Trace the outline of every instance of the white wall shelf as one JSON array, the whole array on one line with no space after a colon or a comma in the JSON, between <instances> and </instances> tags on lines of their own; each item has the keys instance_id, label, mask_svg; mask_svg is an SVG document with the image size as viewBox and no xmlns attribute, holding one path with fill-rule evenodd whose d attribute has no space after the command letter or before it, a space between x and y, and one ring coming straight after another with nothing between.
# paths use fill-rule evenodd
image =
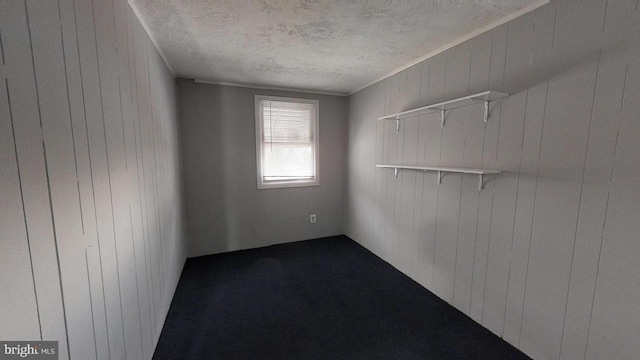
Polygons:
<instances>
[{"instance_id":1,"label":"white wall shelf","mask_svg":"<svg viewBox=\"0 0 640 360\"><path fill-rule=\"evenodd\" d=\"M485 169L462 168L434 166L426 166L391 164L375 165L379 168L387 168L394 169L394 175L396 179L398 172L401 169L409 170L432 171L437 172L437 184L440 185L443 172L456 173L471 174L478 175L478 191L483 190L483 183L484 175L489 175L498 174L502 172L501 170Z\"/></svg>"},{"instance_id":2,"label":"white wall shelf","mask_svg":"<svg viewBox=\"0 0 640 360\"><path fill-rule=\"evenodd\" d=\"M419 116L426 113L439 111L441 114L441 127L444 127L446 115L446 111L456 108L467 106L480 103L484 103L484 122L487 122L489 115L489 106L490 102L506 98L510 94L494 91L487 91L475 94L442 102L414 109L380 117L378 120L396 121L396 132L399 132L400 122L401 119Z\"/></svg>"}]
</instances>

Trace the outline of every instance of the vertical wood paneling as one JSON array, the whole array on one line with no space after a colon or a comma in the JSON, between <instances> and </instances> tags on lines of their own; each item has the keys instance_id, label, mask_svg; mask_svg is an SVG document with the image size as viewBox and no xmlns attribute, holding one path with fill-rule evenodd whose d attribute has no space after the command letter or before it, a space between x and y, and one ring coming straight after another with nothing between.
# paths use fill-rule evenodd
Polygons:
<instances>
[{"instance_id":1,"label":"vertical wood paneling","mask_svg":"<svg viewBox=\"0 0 640 360\"><path fill-rule=\"evenodd\" d=\"M5 276L0 276L3 291L0 332L6 340L59 340L61 359L150 359L186 256L182 219L182 202L174 80L125 0L0 1L0 118L2 153L0 157L2 254L11 254L0 262Z\"/></svg>"},{"instance_id":2,"label":"vertical wood paneling","mask_svg":"<svg viewBox=\"0 0 640 360\"><path fill-rule=\"evenodd\" d=\"M117 236L114 215L113 186L111 168L109 154L109 142L107 138L107 123L120 122L119 116L119 110L114 109L117 96L117 87L113 83L113 79L117 76L112 66L115 49L113 38L113 19L107 14L113 14L113 7L111 3L106 1L92 1L91 8L91 17L95 37L96 69L93 92L100 111L89 119L89 143L93 146L91 150L93 157L92 163L94 167L94 182L96 193L96 215L102 221L98 222L100 260L104 285L106 312L109 341L109 353L111 357L125 357L126 351L124 319L124 314L122 306L122 296L121 279L117 256L116 242ZM111 162L117 163L118 159L112 158Z\"/></svg>"},{"instance_id":3,"label":"vertical wood paneling","mask_svg":"<svg viewBox=\"0 0 640 360\"><path fill-rule=\"evenodd\" d=\"M136 166L138 181L138 194L144 244L145 263L147 275L146 279L147 283L147 291L149 295L150 319L150 328L156 331L157 315L158 311L156 305L157 294L156 290L157 288L156 281L158 274L153 261L152 250L151 252L152 237L149 212L149 207L147 197L147 184L146 180L144 155L142 137L142 119L146 113L146 89L144 79L146 72L144 65L144 32L141 27L137 23L133 27L133 45L134 43L133 59L135 79L134 85L135 91L136 115L133 126L134 130L134 140L136 151Z\"/></svg>"},{"instance_id":4,"label":"vertical wood paneling","mask_svg":"<svg viewBox=\"0 0 640 360\"><path fill-rule=\"evenodd\" d=\"M604 227L604 220L609 194L609 184L612 168L612 161L618 127L621 120L622 100L627 72L627 64L628 58L618 53L605 52L599 55L596 84L590 118L589 135L581 185L581 198L572 259L569 288L566 301L566 312L562 339L561 358L575 359L584 358L596 282L596 276Z\"/></svg>"},{"instance_id":5,"label":"vertical wood paneling","mask_svg":"<svg viewBox=\"0 0 640 360\"><path fill-rule=\"evenodd\" d=\"M159 124L162 116L157 98L157 77L151 75L157 73L157 59L154 52L155 48L151 42L146 42L147 68L147 74L148 88L150 100L149 104L150 108L149 129L148 136L149 134L152 156L151 176L154 192L152 195L155 212L157 229L156 238L157 236L156 247L159 266L166 263L163 257L164 240L163 237L163 208L160 203L160 194L164 193L160 187L161 179L159 175L162 161L160 154L159 143L156 136L160 135ZM164 297L168 290L167 278L168 274L164 271L159 271L160 285L160 308L163 313L167 311L169 302ZM163 321L158 323L158 331L161 330Z\"/></svg>"},{"instance_id":6,"label":"vertical wood paneling","mask_svg":"<svg viewBox=\"0 0 640 360\"><path fill-rule=\"evenodd\" d=\"M401 181L401 189L399 195L401 201L399 209L398 236L402 239L413 239L413 215L415 198L416 176L416 172L404 172L401 177L399 173L398 181ZM414 118L403 122L403 134L402 163L409 164L416 164L416 155L418 132L418 121ZM413 257L417 250L415 241L403 241L398 243L398 253L399 269L408 274L413 264L416 262Z\"/></svg>"},{"instance_id":7,"label":"vertical wood paneling","mask_svg":"<svg viewBox=\"0 0 640 360\"><path fill-rule=\"evenodd\" d=\"M637 260L640 256L640 246L637 235L640 230L638 219L640 215L640 196L637 185L640 180L640 155L636 140L640 132L640 125L638 118L640 107L637 100L640 96L640 67L637 60L640 56L640 51L634 47L634 55L629 63L622 100L621 115L612 161L613 167L610 177L610 195L605 217L604 230L596 278L595 295L587 343L587 359L595 359L610 356L616 358L638 358L638 339L640 335L640 321L638 321L640 290L640 276Z\"/></svg>"},{"instance_id":8,"label":"vertical wood paneling","mask_svg":"<svg viewBox=\"0 0 640 360\"><path fill-rule=\"evenodd\" d=\"M479 207L480 194L477 190L477 178L473 176L464 176L463 180L458 229L458 246L456 258L456 268L455 272L453 305L469 316L472 293L471 295L474 270L475 253L477 249L476 238L480 208ZM485 34L470 41L471 53L469 58L468 93L476 93L486 89L489 77L491 49L491 34ZM463 160L461 166L472 167L482 163L484 138L478 135L484 133L485 125L478 115L482 110L479 104L465 110L464 131L465 131Z\"/></svg>"},{"instance_id":9,"label":"vertical wood paneling","mask_svg":"<svg viewBox=\"0 0 640 360\"><path fill-rule=\"evenodd\" d=\"M383 181L384 190L382 202L384 206L384 215L381 217L384 225L384 235L385 241L383 242L388 260L395 265L397 258L397 245L394 234L397 229L394 227L395 217L395 206L396 202L395 189L397 183L392 172L388 171L383 171L384 176ZM397 147L397 136L395 130L395 125L384 120L384 135L383 158L385 163L392 163L396 161ZM383 85L385 109L384 107L384 113L393 113L395 109L391 107L393 78L388 78Z\"/></svg>"},{"instance_id":10,"label":"vertical wood paneling","mask_svg":"<svg viewBox=\"0 0 640 360\"><path fill-rule=\"evenodd\" d=\"M524 73L528 75L520 78L523 84L531 84L527 90L524 131L519 170L518 190L514 228L511 266L510 270L505 313L504 339L519 347L520 340L526 283L529 265L532 229L539 173L539 162L546 107L549 72L545 56L550 56L555 20L555 4L537 9L534 15L532 42L530 53L529 72ZM519 82L515 82L513 86L517 89Z\"/></svg>"},{"instance_id":11,"label":"vertical wood paneling","mask_svg":"<svg viewBox=\"0 0 640 360\"><path fill-rule=\"evenodd\" d=\"M13 121L18 164L22 187L22 195L28 243L31 253L32 277L20 280L34 283L40 329L39 337L44 340L49 339L57 339L60 343L59 354L62 359L68 358L67 340L58 263L56 253L53 218L49 188L49 181L43 142L43 132L38 101L29 19L26 3L21 1L1 2L0 21L0 28L2 28L3 52L8 90Z\"/></svg>"},{"instance_id":12,"label":"vertical wood paneling","mask_svg":"<svg viewBox=\"0 0 640 360\"><path fill-rule=\"evenodd\" d=\"M576 2L559 0L424 61L369 88L350 97L352 105L357 98L358 111L350 114L350 123L357 122L361 126L350 128L348 145L369 143L377 163L407 162L502 169L505 173L485 178L485 189L478 194L474 177L447 174L438 188L434 173L400 171L397 183L390 170L375 169L374 192L377 227L385 231L370 231L365 235L373 239L358 239L370 223L362 217L358 178L353 177L354 170L364 174L367 165L356 160L348 163L347 235L381 249L381 257L535 359L637 358L637 340L640 335L640 287L637 260L640 250L636 240L640 179L636 141L638 134L640 61L637 1L598 1ZM379 106L375 117L486 90L510 92L510 98L492 104L488 124L481 123L481 112L473 106L449 112L445 129L440 129L438 112L403 121L404 132L395 135L395 123L377 124L364 107ZM417 267L410 254L418 240ZM400 90L403 79L408 79L405 93ZM418 102L413 101L413 89L418 89ZM420 84L411 82L419 72Z\"/></svg>"},{"instance_id":13,"label":"vertical wood paneling","mask_svg":"<svg viewBox=\"0 0 640 360\"><path fill-rule=\"evenodd\" d=\"M479 209L476 234L475 255L473 267L471 298L469 317L482 324L485 304L484 300L486 284L486 276L488 264L488 253L490 249L495 186L495 179L489 179L483 191L479 195ZM491 32L490 55L487 80L485 87L491 89L502 88L506 51L507 29L502 27ZM490 169L499 167L497 160L497 150L499 146L499 133L502 120L500 114L502 103L493 103L490 107L489 119L484 128L481 167Z\"/></svg>"},{"instance_id":14,"label":"vertical wood paneling","mask_svg":"<svg viewBox=\"0 0 640 360\"><path fill-rule=\"evenodd\" d=\"M83 320L91 317L91 306L84 257L83 220L81 216L75 144L72 129L71 113L65 64L64 41L60 18L54 15L60 13L58 1L34 2L29 1L28 6L35 72L46 159L51 207L53 215L55 250L61 284L61 294L67 339L68 357L89 358L95 354L92 332L92 324Z\"/></svg>"},{"instance_id":15,"label":"vertical wood paneling","mask_svg":"<svg viewBox=\"0 0 640 360\"><path fill-rule=\"evenodd\" d=\"M542 129L544 125L544 116L547 93L547 82L545 81L529 88L526 92L526 100L524 126L520 163L518 169L518 200L516 204L507 293L503 337L516 347L519 343L524 302L526 278L529 262L529 258L532 220L534 215L534 209Z\"/></svg>"},{"instance_id":16,"label":"vertical wood paneling","mask_svg":"<svg viewBox=\"0 0 640 360\"><path fill-rule=\"evenodd\" d=\"M540 166L536 197L536 205L532 233L529 271L527 279L527 292L525 300L521 346L535 357L555 358L559 356L564 314L564 303L568 289L570 264L567 260L571 257L580 195L580 184L584 159L597 62L597 56L559 74L552 73L549 85L540 158ZM556 39L556 45L561 44L564 39ZM535 344L530 340L535 333Z\"/></svg>"},{"instance_id":17,"label":"vertical wood paneling","mask_svg":"<svg viewBox=\"0 0 640 360\"><path fill-rule=\"evenodd\" d=\"M524 117L527 100L527 92L518 90L514 83L511 87L511 96L501 103L500 126L498 137L497 162L505 173L493 180L500 191L494 194L491 230L491 240L489 246L485 287L485 299L482 317L484 325L493 332L502 336L503 332L510 268L515 215L518 198L517 191L519 180L519 166L524 134ZM516 84L521 72L528 67L532 33L530 25L532 18L528 16L512 21L507 28L507 36L503 84L506 79L513 79Z\"/></svg>"},{"instance_id":18,"label":"vertical wood paneling","mask_svg":"<svg viewBox=\"0 0 640 360\"><path fill-rule=\"evenodd\" d=\"M120 84L123 91L121 95L121 102L123 106L123 125L127 173L129 174L127 186L132 198L128 199L129 221L131 226L132 252L133 256L136 293L135 299L138 310L138 326L140 330L142 358L147 357L153 350L153 340L151 326L151 312L148 288L147 263L145 247L144 224L141 217L141 200L139 182L139 169L136 131L137 105L135 69L135 50L134 35L136 20L132 13L125 10L117 12L119 23L126 31L123 35L119 32L119 48L122 49L119 53ZM121 6L126 7L124 1ZM125 19L120 19L124 15Z\"/></svg>"},{"instance_id":19,"label":"vertical wood paneling","mask_svg":"<svg viewBox=\"0 0 640 360\"><path fill-rule=\"evenodd\" d=\"M104 147L99 145L103 140L103 136L98 136L101 128L102 107L98 75L98 62L96 48L95 29L93 21L94 14L93 3L89 1L75 1L74 5L80 68L81 88L83 100L84 114L85 140L87 144L86 154L89 168L84 173L81 184L90 184L90 194L82 198L87 200L87 206L83 207L87 212L85 234L90 234L87 240L86 260L89 270L87 274L91 291L93 322L96 351L96 357L100 359L111 358L112 337L117 338L113 332L118 330L113 327L115 320L109 317L108 304L112 303L110 299L113 293L113 287L109 288L109 282L113 277L105 279L105 265L108 261L107 255L102 256L102 244L105 233L103 229L107 221L102 216L104 205L104 183L105 175L102 169Z\"/></svg>"},{"instance_id":20,"label":"vertical wood paneling","mask_svg":"<svg viewBox=\"0 0 640 360\"><path fill-rule=\"evenodd\" d=\"M463 174L444 174L442 182L438 187L435 244L433 258L433 290L437 295L451 303L453 299L456 256L458 241L459 220ZM464 127L466 123L464 115L470 109L465 109L461 111L450 111L445 113L445 126L442 130L440 149L440 164L461 164L464 156ZM444 90L445 98L459 97L460 89L467 91L469 63L471 54L468 46L459 47L445 58Z\"/></svg>"},{"instance_id":21,"label":"vertical wood paneling","mask_svg":"<svg viewBox=\"0 0 640 360\"><path fill-rule=\"evenodd\" d=\"M117 177L117 194L114 198L114 210L117 215L118 238L117 247L121 278L123 312L125 319L125 336L127 340L127 357L142 358L146 355L143 350L143 340L141 314L137 281L137 261L134 244L135 239L132 232L132 217L130 213L130 198L133 193L133 166L129 166L129 158L128 153L132 147L127 140L126 124L131 123L131 97L130 80L131 76L128 65L129 55L128 39L127 32L128 28L125 12L128 7L126 1L118 0L112 2L113 10L113 23L116 46L116 54L115 64L117 71L118 100L120 111L120 121L114 121L111 125L111 137L115 148L119 151L113 156L120 159L119 167L124 169L124 174Z\"/></svg>"},{"instance_id":22,"label":"vertical wood paneling","mask_svg":"<svg viewBox=\"0 0 640 360\"><path fill-rule=\"evenodd\" d=\"M130 148L129 155L131 159L129 163L133 174L133 186L136 190L135 198L131 202L131 218L135 242L135 252L137 269L137 285L139 289L139 301L143 348L144 354L152 352L154 347L154 342L152 322L155 313L152 306L152 294L150 290L151 283L148 257L146 223L144 217L144 211L141 178L138 132L137 124L139 119L136 51L137 47L136 36L138 24L134 15L128 11L129 23L128 31L129 41L129 57L131 92L131 120L128 133Z\"/></svg>"},{"instance_id":23,"label":"vertical wood paneling","mask_svg":"<svg viewBox=\"0 0 640 360\"><path fill-rule=\"evenodd\" d=\"M375 176L374 191L373 195L375 198L375 223L373 226L375 234L384 234L384 201L382 196L384 187L384 182L386 178L386 173L376 168ZM385 150L385 132L386 124L382 121L375 121L375 149L375 161L377 164L386 163ZM385 107L383 101L383 86L384 82L380 82L373 86L371 95L372 101L367 104L374 109L374 119L385 114ZM385 251L383 247L384 243L381 239L385 236L375 237L371 241L375 244L371 249L379 256L384 258Z\"/></svg>"},{"instance_id":24,"label":"vertical wood paneling","mask_svg":"<svg viewBox=\"0 0 640 360\"><path fill-rule=\"evenodd\" d=\"M414 213L415 209L418 173L414 172L404 174L402 181L401 226L401 237L410 240L399 244L400 263L404 263L404 270L406 274L414 273L419 264L419 240L414 227ZM408 164L417 164L417 159L419 118L413 118L404 122L403 163ZM420 82L421 68L415 65L405 73L405 99L403 108L407 109L419 103L420 91Z\"/></svg>"},{"instance_id":25,"label":"vertical wood paneling","mask_svg":"<svg viewBox=\"0 0 640 360\"><path fill-rule=\"evenodd\" d=\"M425 178L427 175L423 172L416 173L416 182L414 208L413 215L413 239L417 247L415 257L416 263L411 273L419 275L413 278L425 287L426 282L426 272L425 270L427 262L423 252L425 245L425 238L423 232L423 213L425 185ZM419 74L414 75L420 79L418 94L418 105L424 103L424 99L428 96L428 92L429 62L426 61L414 66ZM425 151L424 140L426 135L424 130L426 123L424 116L417 117L418 124L417 135L416 164L425 162Z\"/></svg>"},{"instance_id":26,"label":"vertical wood paneling","mask_svg":"<svg viewBox=\"0 0 640 360\"><path fill-rule=\"evenodd\" d=\"M399 174L396 180L392 172L388 171L389 176L389 180L387 184L387 194L390 200L390 217L391 221L390 225L387 229L387 236L392 246L389 251L393 253L393 263L397 268L399 265L399 246L401 227L401 196L404 177L408 174ZM396 134L395 129L395 124L388 122L389 126L388 130L389 134L388 148L389 154L389 163L403 163L403 143L406 127L401 127L400 132ZM404 73L399 73L391 77L389 85L389 111L394 112L401 111L404 100L402 94L405 88Z\"/></svg>"},{"instance_id":27,"label":"vertical wood paneling","mask_svg":"<svg viewBox=\"0 0 640 360\"><path fill-rule=\"evenodd\" d=\"M0 328L0 338L17 340L25 338L36 339L40 337L38 310L35 291L33 281L24 281L32 277L30 247L24 215L23 198L15 144L13 119L10 106L10 100L8 91L8 82L3 73L0 79L0 165L0 230L0 253L2 257L0 264L0 288L4 289L9 294L2 297L3 306L0 310L0 323L12 324L11 329ZM0 67L4 68L4 57L0 46ZM2 44L2 32L0 27L0 44Z\"/></svg>"},{"instance_id":28,"label":"vertical wood paneling","mask_svg":"<svg viewBox=\"0 0 640 360\"><path fill-rule=\"evenodd\" d=\"M362 150L369 158L368 162L370 167L363 166L361 169L363 175L369 183L369 188L365 187L361 190L367 191L359 199L368 210L369 215L366 219L374 219L377 226L379 218L379 209L378 186L380 180L380 176L375 167L381 153L377 145L381 142L372 143L364 139L359 143ZM376 121L373 125L363 119L377 118L379 104L377 101L377 87L369 87L363 94L360 101L361 117L360 126L359 130L350 130L353 131L364 131L369 134L368 138L379 138L379 133L380 121ZM378 228L375 226L367 226L363 229L359 227L363 234L370 242L372 248L376 254L380 255L379 251L375 251L378 247L377 238ZM353 156L358 159L363 158L357 153L348 152L348 154ZM352 197L346 197L346 200L353 201ZM345 221L345 229L347 224ZM352 163L352 160L347 161Z\"/></svg>"},{"instance_id":29,"label":"vertical wood paneling","mask_svg":"<svg viewBox=\"0 0 640 360\"><path fill-rule=\"evenodd\" d=\"M422 190L421 225L420 232L421 236L420 261L421 284L430 287L433 283L436 234L436 219L438 204L439 188L436 184L437 178L434 172L422 174ZM419 138L419 144L423 144L424 149L422 163L440 165L442 133L438 113L430 113L420 117L421 124ZM444 56L436 56L428 61L427 73L423 73L423 78L429 78L427 91L429 102L438 102L444 97L445 71L445 61Z\"/></svg>"}]
</instances>

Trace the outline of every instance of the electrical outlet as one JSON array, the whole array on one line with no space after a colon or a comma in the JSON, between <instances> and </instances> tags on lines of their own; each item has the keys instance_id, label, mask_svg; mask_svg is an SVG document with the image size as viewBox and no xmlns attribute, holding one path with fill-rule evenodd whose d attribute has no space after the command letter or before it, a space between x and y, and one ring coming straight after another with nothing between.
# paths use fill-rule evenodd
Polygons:
<instances>
[{"instance_id":1,"label":"electrical outlet","mask_svg":"<svg viewBox=\"0 0 640 360\"><path fill-rule=\"evenodd\" d=\"M316 214L310 214L309 220L310 218L310 223L314 224L315 222L316 224Z\"/></svg>"}]
</instances>

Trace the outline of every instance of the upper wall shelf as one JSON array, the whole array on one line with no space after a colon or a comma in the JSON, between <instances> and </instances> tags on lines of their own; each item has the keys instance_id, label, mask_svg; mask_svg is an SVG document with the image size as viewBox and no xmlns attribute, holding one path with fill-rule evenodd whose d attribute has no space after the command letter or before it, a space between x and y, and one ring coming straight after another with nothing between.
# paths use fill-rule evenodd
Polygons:
<instances>
[{"instance_id":1,"label":"upper wall shelf","mask_svg":"<svg viewBox=\"0 0 640 360\"><path fill-rule=\"evenodd\" d=\"M437 177L437 184L440 185L441 181L442 172L458 173L469 174L473 174L478 175L478 191L481 191L483 188L483 176L485 175L498 174L502 172L501 170L484 169L464 168L449 167L431 166L416 166L410 165L388 164L390 165L384 164L386 165L376 165L376 167L381 168L389 168L394 169L394 175L397 179L398 170L401 169L417 170L428 171L436 171L438 176Z\"/></svg>"},{"instance_id":2,"label":"upper wall shelf","mask_svg":"<svg viewBox=\"0 0 640 360\"><path fill-rule=\"evenodd\" d=\"M396 131L399 132L400 119L418 116L427 113L440 111L441 115L441 127L443 127L445 123L445 115L446 111L456 108L462 107L479 103L484 103L484 122L486 123L489 116L489 102L499 100L508 97L509 95L505 93L493 91L487 91L463 97L442 102L406 111L380 117L378 120L396 120Z\"/></svg>"}]
</instances>

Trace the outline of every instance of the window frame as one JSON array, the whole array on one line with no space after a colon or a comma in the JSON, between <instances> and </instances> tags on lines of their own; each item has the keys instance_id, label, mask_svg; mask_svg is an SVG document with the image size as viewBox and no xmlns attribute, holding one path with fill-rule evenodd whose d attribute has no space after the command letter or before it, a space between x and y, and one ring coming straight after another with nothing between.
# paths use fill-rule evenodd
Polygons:
<instances>
[{"instance_id":1,"label":"window frame","mask_svg":"<svg viewBox=\"0 0 640 360\"><path fill-rule=\"evenodd\" d=\"M319 100L313 99L284 97L264 95L254 95L256 141L257 190L267 189L315 186L319 186ZM272 101L309 104L313 106L311 123L313 142L312 142L314 177L310 179L280 180L265 181L263 175L263 131L264 125L261 110L261 101Z\"/></svg>"}]
</instances>

